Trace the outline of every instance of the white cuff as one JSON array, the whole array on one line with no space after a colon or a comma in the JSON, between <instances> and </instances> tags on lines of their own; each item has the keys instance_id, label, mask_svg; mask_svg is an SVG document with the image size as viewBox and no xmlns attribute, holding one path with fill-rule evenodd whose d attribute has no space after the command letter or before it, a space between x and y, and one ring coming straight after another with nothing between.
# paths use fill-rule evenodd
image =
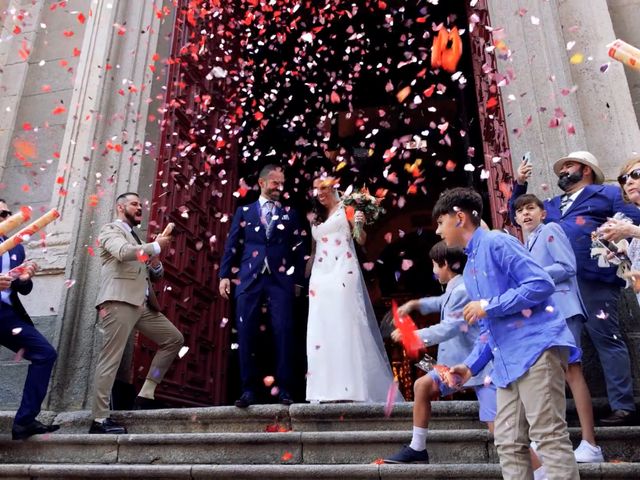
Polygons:
<instances>
[{"instance_id":1,"label":"white cuff","mask_svg":"<svg viewBox=\"0 0 640 480\"><path fill-rule=\"evenodd\" d=\"M161 248L158 242L157 241L153 241L155 242L152 242L153 247L155 256L156 255L159 255L161 252Z\"/></svg>"}]
</instances>

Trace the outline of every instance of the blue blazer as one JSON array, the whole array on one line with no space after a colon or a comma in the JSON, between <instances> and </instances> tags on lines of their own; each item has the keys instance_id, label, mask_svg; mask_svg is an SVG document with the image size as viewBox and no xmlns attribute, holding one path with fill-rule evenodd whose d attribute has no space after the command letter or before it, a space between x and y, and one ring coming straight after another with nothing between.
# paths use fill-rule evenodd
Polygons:
<instances>
[{"instance_id":1,"label":"blue blazer","mask_svg":"<svg viewBox=\"0 0 640 480\"><path fill-rule=\"evenodd\" d=\"M576 260L568 238L561 227L556 223L540 224L530 235L525 245L530 252L533 258L551 277L555 285L555 292L552 296L555 304L566 320L575 315L583 315L586 320L587 314L579 290L576 275Z\"/></svg>"},{"instance_id":2,"label":"blue blazer","mask_svg":"<svg viewBox=\"0 0 640 480\"><path fill-rule=\"evenodd\" d=\"M462 363L472 351L477 338L480 333L479 324L467 325L462 314L464 306L470 301L467 293L462 275L456 275L447 285L445 293L441 296L420 298L419 302L420 312L424 314L433 313L440 313L440 323L418 330L419 337L430 346L438 344L437 363L451 366ZM490 362L483 370L466 382L464 386L476 386L483 385L486 377L491 371L492 366Z\"/></svg>"},{"instance_id":3,"label":"blue blazer","mask_svg":"<svg viewBox=\"0 0 640 480\"><path fill-rule=\"evenodd\" d=\"M622 212L633 220L635 224L640 224L640 209L633 205L624 201L619 187L610 185L599 185L593 184L585 187L564 215L560 211L561 195L544 201L545 208L547 212L545 223L556 222L561 226L570 241L577 263L577 276L582 279L620 285L624 285L624 281L616 276L617 267L600 268L596 260L591 258L591 233L617 212ZM509 205L512 218L516 215L513 207L516 199L527 191L527 185L520 185L515 182Z\"/></svg>"},{"instance_id":4,"label":"blue blazer","mask_svg":"<svg viewBox=\"0 0 640 480\"><path fill-rule=\"evenodd\" d=\"M236 267L238 282L235 291L236 298L250 287L262 271L267 260L273 281L287 293L293 294L295 284L302 285L304 280L304 247L301 228L295 211L276 205L271 236L267 239L265 226L261 220L261 211L259 201L247 205L240 207L236 210L226 243L219 271L219 278L232 278Z\"/></svg>"},{"instance_id":5,"label":"blue blazer","mask_svg":"<svg viewBox=\"0 0 640 480\"><path fill-rule=\"evenodd\" d=\"M33 323L23 306L19 298L18 294L25 295L29 294L33 288L33 284L31 279L24 281L17 279L12 282L11 287L10 299L13 308L16 313L22 320L31 325L33 325ZM10 259L10 269L20 266L24 262L26 257L24 247L20 244L19 244L8 252Z\"/></svg>"}]
</instances>

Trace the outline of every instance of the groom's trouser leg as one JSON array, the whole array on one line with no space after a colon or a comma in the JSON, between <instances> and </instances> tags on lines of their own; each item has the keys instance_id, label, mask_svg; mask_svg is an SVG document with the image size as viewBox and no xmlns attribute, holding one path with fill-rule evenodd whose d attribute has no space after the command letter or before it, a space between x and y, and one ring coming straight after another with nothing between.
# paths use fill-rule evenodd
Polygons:
<instances>
[{"instance_id":1,"label":"groom's trouser leg","mask_svg":"<svg viewBox=\"0 0 640 480\"><path fill-rule=\"evenodd\" d=\"M275 343L277 360L276 379L277 384L280 389L290 393L292 385L291 371L293 367L292 364L293 340L293 309L294 295L277 285L269 284L266 288L267 292L268 306Z\"/></svg>"},{"instance_id":2,"label":"groom's trouser leg","mask_svg":"<svg viewBox=\"0 0 640 480\"><path fill-rule=\"evenodd\" d=\"M246 290L236 297L236 326L238 333L239 355L242 392L255 391L257 384L256 355L259 329L260 311L260 306L262 298L262 279L260 278L247 290Z\"/></svg>"}]
</instances>

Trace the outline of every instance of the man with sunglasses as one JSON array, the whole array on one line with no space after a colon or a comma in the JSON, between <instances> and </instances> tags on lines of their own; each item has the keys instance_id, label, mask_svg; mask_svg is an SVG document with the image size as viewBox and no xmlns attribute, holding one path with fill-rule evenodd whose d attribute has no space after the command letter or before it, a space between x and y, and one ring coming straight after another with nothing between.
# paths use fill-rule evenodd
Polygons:
<instances>
[{"instance_id":1,"label":"man with sunglasses","mask_svg":"<svg viewBox=\"0 0 640 480\"><path fill-rule=\"evenodd\" d=\"M618 212L624 213L636 224L640 224L640 211L636 206L624 202L619 187L611 185L603 185L605 177L596 157L587 151L576 151L556 161L553 168L558 178L558 187L565 193L544 201L547 216L544 222L555 222L560 224L570 240L577 262L577 277L580 291L588 313L588 318L585 327L597 351L603 369L609 402L612 413L607 417L600 419L601 424L607 426L618 426L632 423L635 410L629 353L620 331L618 319L618 299L623 281L616 276L616 267L601 268L596 259L591 259L591 233ZM509 205L513 219L515 199L527 192L527 181L533 170L529 162L523 161L519 167Z\"/></svg>"},{"instance_id":2,"label":"man with sunglasses","mask_svg":"<svg viewBox=\"0 0 640 480\"><path fill-rule=\"evenodd\" d=\"M19 244L1 256L0 291L0 345L4 346L30 362L23 390L21 402L13 422L12 435L13 440L22 440L37 434L49 433L58 429L60 425L45 425L35 419L41 410L41 405L46 395L54 363L57 357L56 351L38 330L34 326L29 316L22 305L18 295L28 295L33 287L32 279L38 267L34 262L25 262L25 251L23 246ZM7 203L0 199L0 222L11 216ZM0 238L0 243L6 240L5 236Z\"/></svg>"}]
</instances>

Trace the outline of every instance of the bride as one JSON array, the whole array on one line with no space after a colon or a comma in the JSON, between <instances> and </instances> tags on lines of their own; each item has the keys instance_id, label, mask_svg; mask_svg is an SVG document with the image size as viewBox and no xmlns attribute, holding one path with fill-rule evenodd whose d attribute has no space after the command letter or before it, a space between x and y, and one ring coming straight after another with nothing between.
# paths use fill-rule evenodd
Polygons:
<instances>
[{"instance_id":1,"label":"bride","mask_svg":"<svg viewBox=\"0 0 640 480\"><path fill-rule=\"evenodd\" d=\"M394 379L379 329L361 272L352 237L353 222L365 222L364 212L356 212L350 223L339 197L335 179L330 177L315 178L313 186L320 212L312 223L313 249L309 264L311 268L309 291L309 311L307 335L307 348L308 366L306 399L311 402L336 402L343 401L366 402L385 402ZM366 235L365 231L357 239L361 245L366 241ZM403 400L398 393L397 400Z\"/></svg>"}]
</instances>

